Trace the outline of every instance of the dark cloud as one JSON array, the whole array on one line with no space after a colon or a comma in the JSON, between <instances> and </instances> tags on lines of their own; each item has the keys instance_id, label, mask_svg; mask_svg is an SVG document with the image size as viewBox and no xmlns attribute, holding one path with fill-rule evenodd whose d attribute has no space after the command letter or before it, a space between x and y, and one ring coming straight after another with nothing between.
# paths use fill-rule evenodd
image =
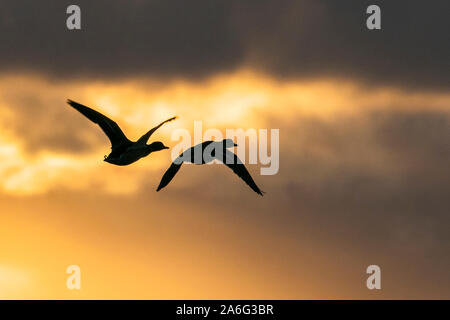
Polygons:
<instances>
[{"instance_id":1,"label":"dark cloud","mask_svg":"<svg viewBox=\"0 0 450 320\"><path fill-rule=\"evenodd\" d=\"M359 119L343 117L322 125L325 129L310 131L308 125L303 125L297 136L303 136L301 148L305 151L294 160L284 157L286 171L295 166L300 170L284 183L283 191L287 196L287 203L293 213L290 224L308 224L313 231L322 230L334 241L344 240L363 251L372 250L374 254L397 256L399 260L420 264L432 258L434 268L444 271L450 262L447 252L450 247L450 240L446 227L450 222L449 213L450 171L447 165L450 159L450 149L445 138L450 136L450 114L446 112L420 112L414 113L389 111L365 114ZM318 144L322 150L328 150L327 157L315 152ZM428 275L434 271L428 266Z\"/></svg>"},{"instance_id":2,"label":"dark cloud","mask_svg":"<svg viewBox=\"0 0 450 320\"><path fill-rule=\"evenodd\" d=\"M448 167L450 151L446 137L450 136L450 113L442 111L410 112L388 111L378 111L350 117L342 116L328 122L307 117L297 117L294 125L290 125L281 119L273 119L272 124L282 129L280 172L275 176L260 176L255 166L248 166L257 182L267 193L263 199L252 197L252 192L225 168L200 168L185 166L172 183L172 187L159 195L164 202L174 197L185 203L191 203L199 211L207 211L217 219L217 205L240 222L267 228L267 237L282 234L300 245L306 243L320 243L330 251L342 256L352 255L352 263L362 267L378 261L391 275L389 290L384 292L384 297L412 297L437 296L439 291L448 297L449 284L446 275L450 261L450 238L448 233L450 202L450 171ZM342 285L341 297L354 296L347 283ZM291 260L300 259L304 252L289 252ZM338 268L340 262L330 257L329 266ZM416 286L408 292L404 290L412 280ZM183 186L183 181L189 181L189 185ZM142 190L152 189L150 185ZM203 203L196 203L200 197Z\"/></svg>"},{"instance_id":3,"label":"dark cloud","mask_svg":"<svg viewBox=\"0 0 450 320\"><path fill-rule=\"evenodd\" d=\"M9 68L22 67L61 76L75 76L80 75L99 76L141 74L150 76L161 75L199 75L226 68L237 64L240 54L235 35L230 32L227 22L232 7L224 1L126 1L77 1L82 10L82 31L68 31L66 27L66 7L73 3L67 1L51 2L20 1L3 5L2 46L2 65Z\"/></svg>"},{"instance_id":4,"label":"dark cloud","mask_svg":"<svg viewBox=\"0 0 450 320\"><path fill-rule=\"evenodd\" d=\"M450 127L449 123L450 112L421 111L421 112L408 113L394 112L388 113L388 117L385 113L377 112L372 118L377 127L376 135L378 140L392 152L400 156L405 160L408 158L416 159L420 159L422 164L428 164L432 167L446 169L443 162L450 158L450 149L446 137L450 137Z\"/></svg>"},{"instance_id":5,"label":"dark cloud","mask_svg":"<svg viewBox=\"0 0 450 320\"><path fill-rule=\"evenodd\" d=\"M450 6L449 1L437 0L430 4L419 1L376 1L382 9L382 31L370 31L365 28L366 8L373 1L318 1L314 0L294 1L265 0L257 1L210 0L134 1L76 1L82 9L82 31L67 31L65 25L65 9L72 1L5 1L0 5L1 19L0 26L1 42L0 65L3 70L34 70L60 77L85 76L104 77L130 75L196 77L248 65L284 77L345 76L383 84L448 88L450 83L449 68L450 43L447 34L449 27L447 16Z\"/></svg>"},{"instance_id":6,"label":"dark cloud","mask_svg":"<svg viewBox=\"0 0 450 320\"><path fill-rule=\"evenodd\" d=\"M376 82L380 84L389 84L417 86L430 85L444 88L448 86L450 78L441 71L450 66L447 57L450 52L449 42L444 40L449 24L443 13L450 9L449 1L437 1L430 5L425 4L421 1L376 1L382 11L382 31L369 31L366 27L366 8L374 1L280 1L263 1L259 10L252 10L252 5L240 4L245 8L239 11L240 33L245 34L243 41L246 47L245 51L251 53L249 63L259 66L278 74L289 76L325 76L332 75L357 78Z\"/></svg>"}]
</instances>

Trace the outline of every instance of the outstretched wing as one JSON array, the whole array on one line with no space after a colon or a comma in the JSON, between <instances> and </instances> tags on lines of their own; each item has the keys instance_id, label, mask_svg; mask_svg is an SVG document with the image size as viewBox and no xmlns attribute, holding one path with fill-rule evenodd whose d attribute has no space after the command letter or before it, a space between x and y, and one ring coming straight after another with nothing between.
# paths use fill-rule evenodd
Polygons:
<instances>
[{"instance_id":1,"label":"outstretched wing","mask_svg":"<svg viewBox=\"0 0 450 320\"><path fill-rule=\"evenodd\" d=\"M132 143L125 135L117 124L117 123L100 113L86 106L80 104L71 100L68 100L67 103L89 119L93 122L99 125L100 127L107 136L111 142L113 149L118 146L124 143Z\"/></svg>"},{"instance_id":2,"label":"outstretched wing","mask_svg":"<svg viewBox=\"0 0 450 320\"><path fill-rule=\"evenodd\" d=\"M228 167L233 170L233 172L239 176L251 189L260 195L263 196L263 191L259 189L259 188L256 184L248 171L242 162L237 156L237 155L233 153L228 150L225 150L225 162L224 164ZM222 159L218 160L222 161Z\"/></svg>"},{"instance_id":3,"label":"outstretched wing","mask_svg":"<svg viewBox=\"0 0 450 320\"><path fill-rule=\"evenodd\" d=\"M141 137L138 141L138 143L142 143L146 144L151 135L159 128L164 124L173 120L177 119L176 115L175 117L173 117L164 121L157 126L148 131L148 132Z\"/></svg>"},{"instance_id":4,"label":"outstretched wing","mask_svg":"<svg viewBox=\"0 0 450 320\"><path fill-rule=\"evenodd\" d=\"M180 168L183 162L179 162L181 163L177 164L177 160L175 160L164 174L157 189L157 191L161 190L163 188L168 185L173 178L176 174Z\"/></svg>"}]
</instances>

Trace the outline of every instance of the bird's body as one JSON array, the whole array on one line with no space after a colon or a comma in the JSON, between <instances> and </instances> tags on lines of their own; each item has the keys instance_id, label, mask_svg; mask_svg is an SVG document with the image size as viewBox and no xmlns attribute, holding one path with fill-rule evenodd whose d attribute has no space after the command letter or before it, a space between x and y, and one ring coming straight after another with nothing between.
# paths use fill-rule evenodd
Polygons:
<instances>
[{"instance_id":1,"label":"bird's body","mask_svg":"<svg viewBox=\"0 0 450 320\"><path fill-rule=\"evenodd\" d=\"M153 152L165 149L169 149L161 142L154 142L150 144L146 144L151 135L161 126L165 123L176 119L176 117L171 118L164 121L144 134L138 141L134 142L128 139L117 124L117 123L100 113L88 107L68 99L68 104L70 105L89 119L100 126L111 142L111 153L105 157L104 161L116 165L123 166L131 164L148 155Z\"/></svg>"},{"instance_id":2,"label":"bird's body","mask_svg":"<svg viewBox=\"0 0 450 320\"><path fill-rule=\"evenodd\" d=\"M104 161L113 164L121 166L125 166L131 164L148 155L152 152L161 150L162 149L153 150L152 145L132 143L128 145L125 144L115 149L112 149L112 151L109 155L105 157Z\"/></svg>"},{"instance_id":3,"label":"bird's body","mask_svg":"<svg viewBox=\"0 0 450 320\"><path fill-rule=\"evenodd\" d=\"M183 162L196 164L199 165L206 164L216 160L224 164L231 169L255 192L262 196L263 192L258 187L240 159L232 152L226 149L237 146L231 139L226 139L220 142L207 141L192 147L186 150L176 159L173 162L162 178L157 190L158 191L168 185L181 167Z\"/></svg>"}]
</instances>

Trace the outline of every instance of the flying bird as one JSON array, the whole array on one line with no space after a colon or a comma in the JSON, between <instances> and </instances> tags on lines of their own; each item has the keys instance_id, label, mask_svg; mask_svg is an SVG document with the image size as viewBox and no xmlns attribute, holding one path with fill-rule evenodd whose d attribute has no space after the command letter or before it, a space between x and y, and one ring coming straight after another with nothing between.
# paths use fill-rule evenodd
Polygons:
<instances>
[{"instance_id":1,"label":"flying bird","mask_svg":"<svg viewBox=\"0 0 450 320\"><path fill-rule=\"evenodd\" d=\"M243 180L252 190L262 196L264 192L259 189L248 171L237 155L226 149L237 146L231 139L226 139L220 142L207 141L192 147L186 150L178 157L174 160L163 176L157 190L158 191L168 185L181 167L183 162L192 163L199 165L208 163L213 161L218 160L224 164Z\"/></svg>"},{"instance_id":2,"label":"flying bird","mask_svg":"<svg viewBox=\"0 0 450 320\"><path fill-rule=\"evenodd\" d=\"M116 165L123 166L131 164L153 152L168 149L163 143L158 141L148 144L147 143L151 135L164 124L177 118L178 117L173 117L164 121L150 130L135 142L130 141L125 135L116 122L115 122L104 115L88 107L68 99L67 103L100 127L109 139L111 143L111 153L104 158L104 161Z\"/></svg>"}]
</instances>

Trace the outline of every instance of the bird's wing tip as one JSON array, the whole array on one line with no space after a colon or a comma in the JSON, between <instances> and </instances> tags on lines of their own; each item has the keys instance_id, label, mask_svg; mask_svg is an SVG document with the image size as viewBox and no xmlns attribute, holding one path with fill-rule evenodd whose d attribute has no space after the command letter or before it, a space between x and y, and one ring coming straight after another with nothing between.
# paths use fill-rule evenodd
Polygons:
<instances>
[{"instance_id":1,"label":"bird's wing tip","mask_svg":"<svg viewBox=\"0 0 450 320\"><path fill-rule=\"evenodd\" d=\"M67 99L66 103L67 101L67 105L68 104L72 106L73 106L78 104L74 101L70 99Z\"/></svg>"}]
</instances>

